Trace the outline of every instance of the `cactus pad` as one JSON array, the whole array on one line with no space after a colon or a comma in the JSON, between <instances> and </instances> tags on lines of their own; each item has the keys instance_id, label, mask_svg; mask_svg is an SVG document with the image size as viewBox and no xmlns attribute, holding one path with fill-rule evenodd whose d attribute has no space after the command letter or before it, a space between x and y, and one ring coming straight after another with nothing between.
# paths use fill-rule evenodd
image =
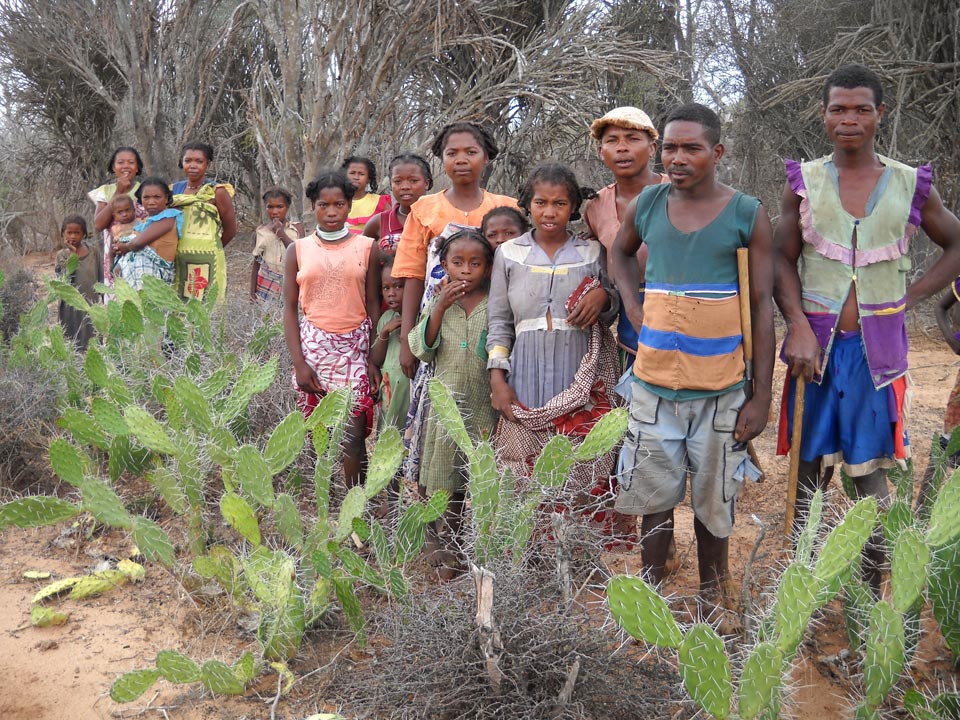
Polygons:
<instances>
[{"instance_id":1,"label":"cactus pad","mask_svg":"<svg viewBox=\"0 0 960 720\"><path fill-rule=\"evenodd\" d=\"M139 406L132 405L125 408L124 417L133 434L144 447L155 452L165 454L176 454L176 447L163 425L159 422L148 412Z\"/></svg>"},{"instance_id":2,"label":"cactus pad","mask_svg":"<svg viewBox=\"0 0 960 720\"><path fill-rule=\"evenodd\" d=\"M132 534L134 541L148 560L160 563L169 568L173 566L175 559L175 553L173 545L167 533L154 521L144 517L134 517Z\"/></svg>"},{"instance_id":3,"label":"cactus pad","mask_svg":"<svg viewBox=\"0 0 960 720\"><path fill-rule=\"evenodd\" d=\"M179 376L174 383L173 390L182 408L186 418L194 428L202 432L207 432L213 427L210 411L209 403L198 386L186 376Z\"/></svg>"},{"instance_id":4,"label":"cactus pad","mask_svg":"<svg viewBox=\"0 0 960 720\"><path fill-rule=\"evenodd\" d=\"M865 698L868 705L875 708L881 704L898 679L903 669L905 661L905 638L902 617L888 602L881 600L875 604L870 613L863 667Z\"/></svg>"},{"instance_id":5,"label":"cactus pad","mask_svg":"<svg viewBox=\"0 0 960 720\"><path fill-rule=\"evenodd\" d=\"M771 704L781 683L782 672L784 667L784 655L773 643L761 642L752 651L744 664L741 673L739 691L739 715L742 720L753 720Z\"/></svg>"},{"instance_id":6,"label":"cactus pad","mask_svg":"<svg viewBox=\"0 0 960 720\"><path fill-rule=\"evenodd\" d=\"M633 637L639 640L662 647L678 648L683 640L683 635L663 598L648 584L640 578L626 575L619 575L612 578L607 584L607 600L611 613L618 624Z\"/></svg>"},{"instance_id":7,"label":"cactus pad","mask_svg":"<svg viewBox=\"0 0 960 720\"><path fill-rule=\"evenodd\" d=\"M283 470L296 460L304 446L306 437L306 427L302 413L295 410L286 416L276 427L271 434L264 452L264 458L271 474L275 475Z\"/></svg>"},{"instance_id":8,"label":"cactus pad","mask_svg":"<svg viewBox=\"0 0 960 720\"><path fill-rule=\"evenodd\" d=\"M939 547L950 543L960 537L960 470L957 470L942 487L939 492L930 514L930 521L927 536L927 543L932 547Z\"/></svg>"},{"instance_id":9,"label":"cactus pad","mask_svg":"<svg viewBox=\"0 0 960 720\"><path fill-rule=\"evenodd\" d=\"M242 536L252 544L257 545L261 544L261 535L259 526L253 510L246 500L234 493L229 492L222 495L220 501L220 509L224 520Z\"/></svg>"},{"instance_id":10,"label":"cactus pad","mask_svg":"<svg viewBox=\"0 0 960 720\"><path fill-rule=\"evenodd\" d=\"M365 487L365 497L369 500L381 493L390 483L399 469L403 458L403 441L397 428L389 427L380 433L368 463L367 476Z\"/></svg>"},{"instance_id":11,"label":"cactus pad","mask_svg":"<svg viewBox=\"0 0 960 720\"><path fill-rule=\"evenodd\" d=\"M0 531L10 526L25 528L54 524L74 517L81 511L81 507L55 497L45 496L31 496L16 500L0 505Z\"/></svg>"},{"instance_id":12,"label":"cactus pad","mask_svg":"<svg viewBox=\"0 0 960 720\"><path fill-rule=\"evenodd\" d=\"M960 657L960 539L950 544L935 550L930 565L928 595L932 605L933 613L939 625L947 645L956 657Z\"/></svg>"},{"instance_id":13,"label":"cactus pad","mask_svg":"<svg viewBox=\"0 0 960 720\"><path fill-rule=\"evenodd\" d=\"M619 407L612 410L605 414L594 426L575 451L575 460L580 461L593 461L613 449L626 433L630 410L626 407Z\"/></svg>"},{"instance_id":14,"label":"cactus pad","mask_svg":"<svg viewBox=\"0 0 960 720\"><path fill-rule=\"evenodd\" d=\"M574 454L572 444L565 435L554 435L544 446L534 465L533 474L534 483L544 488L557 488L562 486L569 475L574 463Z\"/></svg>"},{"instance_id":15,"label":"cactus pad","mask_svg":"<svg viewBox=\"0 0 960 720\"><path fill-rule=\"evenodd\" d=\"M129 703L141 697L156 681L162 675L158 669L145 669L131 672L120 676L113 684L110 691L111 698L118 703Z\"/></svg>"},{"instance_id":16,"label":"cactus pad","mask_svg":"<svg viewBox=\"0 0 960 720\"><path fill-rule=\"evenodd\" d=\"M823 493L819 488L812 497L809 505L806 523L797 540L795 560L804 565L809 565L813 549L821 523L823 506Z\"/></svg>"},{"instance_id":17,"label":"cactus pad","mask_svg":"<svg viewBox=\"0 0 960 720\"><path fill-rule=\"evenodd\" d=\"M98 521L107 526L128 529L132 528L132 519L116 492L103 480L96 478L91 478L83 481L80 487L83 500L83 507Z\"/></svg>"},{"instance_id":18,"label":"cactus pad","mask_svg":"<svg viewBox=\"0 0 960 720\"><path fill-rule=\"evenodd\" d=\"M451 392L439 379L433 378L428 381L428 388L432 411L449 437L468 457L473 450L473 443L469 437L461 413Z\"/></svg>"},{"instance_id":19,"label":"cactus pad","mask_svg":"<svg viewBox=\"0 0 960 720\"><path fill-rule=\"evenodd\" d=\"M776 605L774 609L775 627L775 642L778 649L788 658L792 657L802 639L810 618L816 606L816 592L818 583L808 567L794 562L786 569L781 578L777 593Z\"/></svg>"},{"instance_id":20,"label":"cactus pad","mask_svg":"<svg viewBox=\"0 0 960 720\"><path fill-rule=\"evenodd\" d=\"M257 448L251 445L244 445L236 451L234 463L235 469L235 478L239 483L245 495L263 507L272 507L275 500L271 469L264 457Z\"/></svg>"},{"instance_id":21,"label":"cactus pad","mask_svg":"<svg viewBox=\"0 0 960 720\"><path fill-rule=\"evenodd\" d=\"M895 544L892 559L891 582L894 608L902 614L913 606L920 597L926 582L927 574L926 568L930 558L930 552L921 535L916 529L909 528L900 532Z\"/></svg>"},{"instance_id":22,"label":"cactus pad","mask_svg":"<svg viewBox=\"0 0 960 720\"><path fill-rule=\"evenodd\" d=\"M696 624L689 629L679 648L679 667L684 686L691 697L697 703L708 713L719 720L724 720L729 716L732 690L730 665L725 653L723 641L709 625Z\"/></svg>"},{"instance_id":23,"label":"cactus pad","mask_svg":"<svg viewBox=\"0 0 960 720\"><path fill-rule=\"evenodd\" d=\"M821 584L826 584L845 571L858 558L876 523L877 517L877 501L875 497L869 496L860 500L848 511L843 519L831 532L825 542L815 565L814 574Z\"/></svg>"},{"instance_id":24,"label":"cactus pad","mask_svg":"<svg viewBox=\"0 0 960 720\"><path fill-rule=\"evenodd\" d=\"M338 526L334 538L337 544L348 538L353 531L353 520L362 516L366 503L366 498L364 488L358 486L350 489L342 502L338 518Z\"/></svg>"},{"instance_id":25,"label":"cactus pad","mask_svg":"<svg viewBox=\"0 0 960 720\"><path fill-rule=\"evenodd\" d=\"M201 669L193 660L177 652L169 650L162 650L157 653L155 662L157 669L165 679L172 683L181 684L196 682L201 679Z\"/></svg>"},{"instance_id":26,"label":"cactus pad","mask_svg":"<svg viewBox=\"0 0 960 720\"><path fill-rule=\"evenodd\" d=\"M274 505L275 521L278 530L285 541L292 546L299 549L303 547L304 539L304 526L296 503L291 496L285 493L277 494Z\"/></svg>"},{"instance_id":27,"label":"cactus pad","mask_svg":"<svg viewBox=\"0 0 960 720\"><path fill-rule=\"evenodd\" d=\"M243 694L245 687L245 683L231 667L220 661L214 660L209 660L202 665L200 681L207 689L215 694L236 695Z\"/></svg>"}]
</instances>

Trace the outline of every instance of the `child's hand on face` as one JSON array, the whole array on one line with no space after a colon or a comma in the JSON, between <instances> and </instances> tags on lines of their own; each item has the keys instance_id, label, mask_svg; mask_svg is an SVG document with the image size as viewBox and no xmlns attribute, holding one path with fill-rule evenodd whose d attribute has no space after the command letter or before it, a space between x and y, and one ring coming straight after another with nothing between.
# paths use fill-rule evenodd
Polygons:
<instances>
[{"instance_id":1,"label":"child's hand on face","mask_svg":"<svg viewBox=\"0 0 960 720\"><path fill-rule=\"evenodd\" d=\"M441 281L440 290L437 303L438 307L444 311L448 309L460 299L464 296L467 283L463 281L451 280L448 276Z\"/></svg>"}]
</instances>

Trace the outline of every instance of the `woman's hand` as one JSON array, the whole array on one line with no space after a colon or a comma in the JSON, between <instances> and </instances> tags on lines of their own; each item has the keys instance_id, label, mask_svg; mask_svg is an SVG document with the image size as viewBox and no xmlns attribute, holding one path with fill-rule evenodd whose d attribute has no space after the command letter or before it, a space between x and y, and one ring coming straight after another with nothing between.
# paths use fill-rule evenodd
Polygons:
<instances>
[{"instance_id":1,"label":"woman's hand","mask_svg":"<svg viewBox=\"0 0 960 720\"><path fill-rule=\"evenodd\" d=\"M576 307L573 312L569 314L566 320L567 324L580 328L588 328L597 322L601 313L609 303L609 298L605 289L598 287L586 293Z\"/></svg>"},{"instance_id":2,"label":"woman's hand","mask_svg":"<svg viewBox=\"0 0 960 720\"><path fill-rule=\"evenodd\" d=\"M122 172L116 176L116 194L120 195L129 193L133 186L133 181L134 175Z\"/></svg>"},{"instance_id":3,"label":"woman's hand","mask_svg":"<svg viewBox=\"0 0 960 720\"><path fill-rule=\"evenodd\" d=\"M380 370L373 362L368 362L368 379L369 389L371 396L375 396L379 391L380 385L382 381L382 375Z\"/></svg>"},{"instance_id":4,"label":"woman's hand","mask_svg":"<svg viewBox=\"0 0 960 720\"><path fill-rule=\"evenodd\" d=\"M517 422L512 410L514 405L522 407L513 388L506 381L499 372L493 371L491 374L491 406L510 422Z\"/></svg>"},{"instance_id":5,"label":"woman's hand","mask_svg":"<svg viewBox=\"0 0 960 720\"><path fill-rule=\"evenodd\" d=\"M308 392L315 393L323 392L323 389L315 372L306 362L294 364L294 370L297 383L300 388Z\"/></svg>"}]
</instances>

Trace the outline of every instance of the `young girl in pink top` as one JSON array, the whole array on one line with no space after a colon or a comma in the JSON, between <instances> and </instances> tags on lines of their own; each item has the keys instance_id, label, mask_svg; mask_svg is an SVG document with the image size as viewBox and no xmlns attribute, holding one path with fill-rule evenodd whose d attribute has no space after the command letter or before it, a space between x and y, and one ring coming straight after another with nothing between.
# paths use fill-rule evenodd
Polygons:
<instances>
[{"instance_id":1,"label":"young girl in pink top","mask_svg":"<svg viewBox=\"0 0 960 720\"><path fill-rule=\"evenodd\" d=\"M313 234L298 240L286 252L283 289L285 339L293 360L295 388L298 392L298 405L308 417L325 393L344 386L352 387L355 403L344 441L344 474L349 488L365 481L366 457L364 441L372 420L373 397L376 382L369 366L371 335L380 315L378 248L371 238L351 233L345 225L350 213L354 187L342 171L324 171L305 189L316 215L317 228Z\"/></svg>"}]
</instances>

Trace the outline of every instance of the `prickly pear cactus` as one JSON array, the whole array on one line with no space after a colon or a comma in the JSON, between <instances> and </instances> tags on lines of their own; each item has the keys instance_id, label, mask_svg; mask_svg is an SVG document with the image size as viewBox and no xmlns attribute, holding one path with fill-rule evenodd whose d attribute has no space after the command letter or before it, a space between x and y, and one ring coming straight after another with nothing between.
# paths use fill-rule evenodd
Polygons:
<instances>
[{"instance_id":1,"label":"prickly pear cactus","mask_svg":"<svg viewBox=\"0 0 960 720\"><path fill-rule=\"evenodd\" d=\"M867 705L873 708L880 706L898 679L903 669L905 661L905 640L902 616L886 601L882 600L876 603L870 614L870 620L867 634L863 670L865 698Z\"/></svg>"},{"instance_id":2,"label":"prickly pear cactus","mask_svg":"<svg viewBox=\"0 0 960 720\"><path fill-rule=\"evenodd\" d=\"M818 489L810 500L807 521L797 540L795 560L802 565L807 565L811 562L813 548L821 525L823 505L823 492Z\"/></svg>"},{"instance_id":3,"label":"prickly pear cactus","mask_svg":"<svg viewBox=\"0 0 960 720\"><path fill-rule=\"evenodd\" d=\"M782 676L784 665L784 655L772 642L761 642L753 650L742 667L738 696L739 705L738 709L741 720L752 720L772 704L782 685Z\"/></svg>"},{"instance_id":4,"label":"prickly pear cactus","mask_svg":"<svg viewBox=\"0 0 960 720\"><path fill-rule=\"evenodd\" d=\"M950 543L960 537L960 470L957 470L940 490L930 515L930 521L926 539L928 544L932 547L939 547Z\"/></svg>"},{"instance_id":5,"label":"prickly pear cactus","mask_svg":"<svg viewBox=\"0 0 960 720\"><path fill-rule=\"evenodd\" d=\"M545 488L554 488L561 487L566 480L575 462L573 448L570 439L563 435L554 435L544 446L534 465L533 480L536 485Z\"/></svg>"},{"instance_id":6,"label":"prickly pear cactus","mask_svg":"<svg viewBox=\"0 0 960 720\"><path fill-rule=\"evenodd\" d=\"M365 489L366 500L372 499L386 488L399 470L403 457L403 443L399 431L395 428L389 427L379 434L374 450L369 459Z\"/></svg>"},{"instance_id":7,"label":"prickly pear cactus","mask_svg":"<svg viewBox=\"0 0 960 720\"><path fill-rule=\"evenodd\" d=\"M851 648L859 653L865 641L865 635L869 620L870 612L875 600L871 590L864 582L858 579L851 579L844 587L843 603L842 608L846 631Z\"/></svg>"},{"instance_id":8,"label":"prickly pear cactus","mask_svg":"<svg viewBox=\"0 0 960 720\"><path fill-rule=\"evenodd\" d=\"M776 605L774 609L775 627L775 644L786 658L792 658L802 639L810 618L816 606L816 592L817 582L809 568L794 562L786 570L782 576L777 591Z\"/></svg>"},{"instance_id":9,"label":"prickly pear cactus","mask_svg":"<svg viewBox=\"0 0 960 720\"><path fill-rule=\"evenodd\" d=\"M306 427L302 413L298 411L293 411L284 418L276 427L271 434L264 451L264 459L269 469L271 475L275 475L285 469L296 460L303 448L306 437Z\"/></svg>"},{"instance_id":10,"label":"prickly pear cactus","mask_svg":"<svg viewBox=\"0 0 960 720\"><path fill-rule=\"evenodd\" d=\"M907 612L919 599L926 583L927 575L927 567L930 557L930 551L918 530L909 528L901 531L894 547L891 571L891 582L894 608L901 613Z\"/></svg>"},{"instance_id":11,"label":"prickly pear cactus","mask_svg":"<svg viewBox=\"0 0 960 720\"><path fill-rule=\"evenodd\" d=\"M664 600L652 587L640 578L626 575L619 575L612 578L607 585L607 601L615 621L634 638L661 647L678 648L683 640L683 635Z\"/></svg>"},{"instance_id":12,"label":"prickly pear cactus","mask_svg":"<svg viewBox=\"0 0 960 720\"><path fill-rule=\"evenodd\" d=\"M848 511L843 519L831 532L827 538L817 560L813 573L821 585L825 585L842 573L859 557L863 547L870 536L877 520L877 501L875 497L869 496L860 500Z\"/></svg>"},{"instance_id":13,"label":"prickly pear cactus","mask_svg":"<svg viewBox=\"0 0 960 720\"><path fill-rule=\"evenodd\" d=\"M723 641L709 625L696 624L689 629L679 647L679 669L685 687L692 699L696 702L708 713L719 720L724 720L729 717L732 691L730 666L725 651Z\"/></svg>"},{"instance_id":14,"label":"prickly pear cactus","mask_svg":"<svg viewBox=\"0 0 960 720\"><path fill-rule=\"evenodd\" d=\"M594 426L580 445L576 449L574 458L578 461L591 461L596 459L613 449L626 433L629 414L629 408L621 407L612 410L604 415Z\"/></svg>"},{"instance_id":15,"label":"prickly pear cactus","mask_svg":"<svg viewBox=\"0 0 960 720\"><path fill-rule=\"evenodd\" d=\"M469 456L473 449L473 443L470 439L461 415L451 391L438 378L433 378L428 383L428 391L433 410L441 425L449 436L460 449Z\"/></svg>"},{"instance_id":16,"label":"prickly pear cactus","mask_svg":"<svg viewBox=\"0 0 960 720\"><path fill-rule=\"evenodd\" d=\"M0 531L11 526L22 528L35 527L54 524L72 518L81 512L81 507L55 497L45 496L33 496L19 499L0 505Z\"/></svg>"},{"instance_id":17,"label":"prickly pear cactus","mask_svg":"<svg viewBox=\"0 0 960 720\"><path fill-rule=\"evenodd\" d=\"M939 625L947 645L956 657L960 657L960 539L950 544L935 550L930 564L928 592L934 615Z\"/></svg>"}]
</instances>

